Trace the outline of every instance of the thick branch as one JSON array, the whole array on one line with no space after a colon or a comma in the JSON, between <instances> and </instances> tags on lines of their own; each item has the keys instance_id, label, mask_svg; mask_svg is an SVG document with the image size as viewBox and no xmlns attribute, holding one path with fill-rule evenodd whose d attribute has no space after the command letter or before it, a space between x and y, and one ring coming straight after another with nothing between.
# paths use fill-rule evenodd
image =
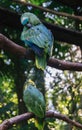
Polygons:
<instances>
[{"instance_id":1,"label":"thick branch","mask_svg":"<svg viewBox=\"0 0 82 130\"><path fill-rule=\"evenodd\" d=\"M52 32L54 36L55 40L56 40L69 43L72 44L74 44L81 47L82 49L82 33L77 31L69 30L71 29L66 29L63 27L58 26L54 24L52 24L42 21ZM17 13L10 11L6 9L4 9L0 7L0 20L1 18L0 24L5 26L5 25L9 26L13 28L20 29L18 30L22 31L22 26L20 22L20 15L17 14ZM14 19L16 20L13 20Z\"/></svg>"},{"instance_id":2,"label":"thick branch","mask_svg":"<svg viewBox=\"0 0 82 130\"><path fill-rule=\"evenodd\" d=\"M25 120L29 120L29 119L34 117L34 114L30 113L24 113L26 114L19 115L17 116L4 121L0 126L0 130L7 130L15 124L17 124Z\"/></svg>"},{"instance_id":3,"label":"thick branch","mask_svg":"<svg viewBox=\"0 0 82 130\"><path fill-rule=\"evenodd\" d=\"M80 32L68 29L67 29L63 27L48 23L44 21L43 22L52 32L54 36L55 40L56 40L69 43L70 44L74 44L81 47L82 50L82 33Z\"/></svg>"},{"instance_id":4,"label":"thick branch","mask_svg":"<svg viewBox=\"0 0 82 130\"><path fill-rule=\"evenodd\" d=\"M66 70L77 71L82 71L82 64L80 63L66 62L68 61L59 60L55 58L50 58L47 64L52 67L55 68L62 70Z\"/></svg>"},{"instance_id":5,"label":"thick branch","mask_svg":"<svg viewBox=\"0 0 82 130\"><path fill-rule=\"evenodd\" d=\"M17 44L10 40L6 37L4 35L0 34L0 48L7 51L20 57L24 57L31 60L35 60L35 58L34 54L32 50L25 50L27 49ZM82 64L81 63L77 63L67 62L53 58L50 58L47 63L49 66L59 69L64 70L80 71L82 71Z\"/></svg>"},{"instance_id":6,"label":"thick branch","mask_svg":"<svg viewBox=\"0 0 82 130\"><path fill-rule=\"evenodd\" d=\"M73 8L82 7L82 0L70 0L72 1L66 0L56 0L54 1L59 2L65 5L69 6Z\"/></svg>"},{"instance_id":7,"label":"thick branch","mask_svg":"<svg viewBox=\"0 0 82 130\"><path fill-rule=\"evenodd\" d=\"M47 111L46 114L47 119L48 117L53 118L51 117L58 118L56 119L62 120L70 124L82 129L82 124L79 123L70 119L66 116L62 114L55 113L54 111Z\"/></svg>"},{"instance_id":8,"label":"thick branch","mask_svg":"<svg viewBox=\"0 0 82 130\"><path fill-rule=\"evenodd\" d=\"M54 11L47 8L45 8L41 6L37 6L30 3L28 3L23 1L15 0L11 0L18 3L19 3L23 5L32 6L34 8L47 12L60 16L62 16L70 18L74 20L82 21L82 17L80 16L71 15L67 13Z\"/></svg>"},{"instance_id":9,"label":"thick branch","mask_svg":"<svg viewBox=\"0 0 82 130\"><path fill-rule=\"evenodd\" d=\"M0 130L7 130L15 124L17 124L25 120L28 120L35 117L34 114L30 113L24 113L26 114L22 114L9 119L4 121L0 126ZM45 117L46 118L56 118L60 120L62 120L72 125L82 129L82 125L79 123L75 121L73 121L64 115L56 113L53 111L47 111Z\"/></svg>"}]
</instances>

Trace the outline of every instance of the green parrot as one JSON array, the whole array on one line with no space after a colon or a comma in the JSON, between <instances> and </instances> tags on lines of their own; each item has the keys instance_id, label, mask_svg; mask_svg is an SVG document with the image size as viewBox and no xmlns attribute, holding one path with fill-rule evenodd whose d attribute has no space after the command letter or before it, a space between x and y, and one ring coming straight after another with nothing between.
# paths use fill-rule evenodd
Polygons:
<instances>
[{"instance_id":1,"label":"green parrot","mask_svg":"<svg viewBox=\"0 0 82 130\"><path fill-rule=\"evenodd\" d=\"M24 27L22 32L21 35L21 40L29 47L34 51L35 55L35 63L37 68L40 69L44 70L47 64L47 59L50 58L48 57L52 55L53 44L54 42L54 38L50 30L46 28L46 26L41 22L37 16L32 13L28 12L24 13L23 13L21 17L21 23Z\"/></svg>"},{"instance_id":2,"label":"green parrot","mask_svg":"<svg viewBox=\"0 0 82 130\"><path fill-rule=\"evenodd\" d=\"M35 121L35 125L38 129L39 130L43 130L44 126L44 122L45 110L45 102L43 94L37 89L35 83L33 81L29 81L25 83L24 88L23 95L23 99L28 110L30 112L34 113L36 117Z\"/></svg>"}]
</instances>

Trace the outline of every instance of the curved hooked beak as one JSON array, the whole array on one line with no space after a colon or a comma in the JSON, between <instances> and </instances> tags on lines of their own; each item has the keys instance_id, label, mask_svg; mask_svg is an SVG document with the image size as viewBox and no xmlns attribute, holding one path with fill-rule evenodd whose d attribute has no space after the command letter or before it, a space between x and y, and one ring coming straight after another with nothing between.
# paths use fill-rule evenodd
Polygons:
<instances>
[{"instance_id":1,"label":"curved hooked beak","mask_svg":"<svg viewBox=\"0 0 82 130\"><path fill-rule=\"evenodd\" d=\"M28 23L25 25L29 28L33 27L32 26L32 24Z\"/></svg>"}]
</instances>

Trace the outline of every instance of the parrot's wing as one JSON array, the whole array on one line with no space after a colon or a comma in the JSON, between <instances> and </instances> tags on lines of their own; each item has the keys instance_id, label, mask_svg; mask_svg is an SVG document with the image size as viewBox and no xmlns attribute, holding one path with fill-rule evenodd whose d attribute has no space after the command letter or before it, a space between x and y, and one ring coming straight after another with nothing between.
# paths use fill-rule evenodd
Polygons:
<instances>
[{"instance_id":1,"label":"parrot's wing","mask_svg":"<svg viewBox=\"0 0 82 130\"><path fill-rule=\"evenodd\" d=\"M36 54L39 56L43 56L42 55L44 51L44 49L37 46L37 45L30 41L25 40L25 42L31 49L32 47L32 49L35 53Z\"/></svg>"},{"instance_id":2,"label":"parrot's wing","mask_svg":"<svg viewBox=\"0 0 82 130\"><path fill-rule=\"evenodd\" d=\"M23 41L27 41L29 45L29 41L36 45L37 46L41 48L44 48L47 54L48 52L50 56L50 52L53 45L53 36L51 32L42 24L40 24L35 26L34 26L27 30L24 29L21 35L21 38Z\"/></svg>"},{"instance_id":3,"label":"parrot's wing","mask_svg":"<svg viewBox=\"0 0 82 130\"><path fill-rule=\"evenodd\" d=\"M31 86L27 87L26 91L25 89L24 92L23 96L24 94L23 98L26 105L29 111L32 112L39 117L43 118L45 113L45 102L44 98L42 94L37 88Z\"/></svg>"}]
</instances>

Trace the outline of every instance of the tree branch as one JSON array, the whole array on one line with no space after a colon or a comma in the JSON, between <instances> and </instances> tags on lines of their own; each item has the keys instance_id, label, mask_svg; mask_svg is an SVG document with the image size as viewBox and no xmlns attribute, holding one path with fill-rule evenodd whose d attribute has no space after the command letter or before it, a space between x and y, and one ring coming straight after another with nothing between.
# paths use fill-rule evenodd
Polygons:
<instances>
[{"instance_id":1,"label":"tree branch","mask_svg":"<svg viewBox=\"0 0 82 130\"><path fill-rule=\"evenodd\" d=\"M72 1L64 0L55 0L55 1L63 4L67 6L69 6L75 9L75 8L80 7L82 7L82 0L70 0Z\"/></svg>"},{"instance_id":2,"label":"tree branch","mask_svg":"<svg viewBox=\"0 0 82 130\"><path fill-rule=\"evenodd\" d=\"M17 124L25 120L28 120L35 117L36 116L32 113L28 113L30 112L26 113L25 113L11 118L4 121L3 122L0 126L0 130L7 130L15 124ZM56 113L57 112L51 111L47 111L45 117L46 118L56 118L60 120L62 120L72 125L82 129L82 124L79 123L70 119L64 115Z\"/></svg>"},{"instance_id":3,"label":"tree branch","mask_svg":"<svg viewBox=\"0 0 82 130\"><path fill-rule=\"evenodd\" d=\"M82 71L82 64L80 63L75 63L61 60L59 60L55 58L50 58L48 62L47 63L49 66L60 70L65 70L78 71Z\"/></svg>"},{"instance_id":4,"label":"tree branch","mask_svg":"<svg viewBox=\"0 0 82 130\"><path fill-rule=\"evenodd\" d=\"M14 54L20 57L24 57L28 59L29 60L33 60L34 61L35 60L35 56L33 51L25 48L15 43L2 34L0 34L0 48L7 51L7 52L11 52L9 53ZM50 66L61 70L67 70L78 71L82 71L82 64L80 63L76 63L68 62L56 59L57 58L49 58L48 62L46 63Z\"/></svg>"},{"instance_id":5,"label":"tree branch","mask_svg":"<svg viewBox=\"0 0 82 130\"><path fill-rule=\"evenodd\" d=\"M26 114L22 114L14 117L6 120L4 121L3 122L0 126L0 130L7 130L13 126L15 124L17 124L25 120L28 120L34 117L34 114L30 113L24 113Z\"/></svg>"},{"instance_id":6,"label":"tree branch","mask_svg":"<svg viewBox=\"0 0 82 130\"><path fill-rule=\"evenodd\" d=\"M65 42L70 44L74 44L81 47L82 50L82 33L77 31L72 30L64 28L65 27L58 26L54 24L49 23L44 21L42 21L44 25L48 27L46 28L49 28L52 32L54 36L54 39L60 41ZM15 28L20 30L21 32L22 30L22 26L20 22L20 15L14 12L0 7L0 20L1 18L0 25L6 26L4 25L6 25L15 29ZM15 19L15 21L12 20Z\"/></svg>"},{"instance_id":7,"label":"tree branch","mask_svg":"<svg viewBox=\"0 0 82 130\"><path fill-rule=\"evenodd\" d=\"M48 12L54 14L55 15L67 17L74 20L82 21L82 17L80 16L71 15L67 13L54 11L47 8L45 8L41 6L37 6L30 3L28 3L23 1L15 0L11 0L13 1L21 4L27 6L33 6L31 7L36 8L42 11Z\"/></svg>"}]
</instances>

